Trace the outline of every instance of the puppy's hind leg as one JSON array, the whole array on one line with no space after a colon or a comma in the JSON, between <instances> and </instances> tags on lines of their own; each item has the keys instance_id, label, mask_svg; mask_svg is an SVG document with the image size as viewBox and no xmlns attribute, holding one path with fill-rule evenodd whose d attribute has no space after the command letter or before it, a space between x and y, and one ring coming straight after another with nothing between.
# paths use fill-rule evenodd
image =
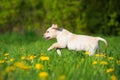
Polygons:
<instances>
[{"instance_id":1,"label":"puppy's hind leg","mask_svg":"<svg viewBox=\"0 0 120 80\"><path fill-rule=\"evenodd\" d=\"M58 49L56 50L58 55L61 56L61 51L62 50Z\"/></svg>"},{"instance_id":2,"label":"puppy's hind leg","mask_svg":"<svg viewBox=\"0 0 120 80\"><path fill-rule=\"evenodd\" d=\"M98 42L97 51L96 51L99 55L100 53L100 42Z\"/></svg>"},{"instance_id":3,"label":"puppy's hind leg","mask_svg":"<svg viewBox=\"0 0 120 80\"><path fill-rule=\"evenodd\" d=\"M94 49L89 51L90 52L89 56L93 56L94 55L96 50Z\"/></svg>"}]
</instances>

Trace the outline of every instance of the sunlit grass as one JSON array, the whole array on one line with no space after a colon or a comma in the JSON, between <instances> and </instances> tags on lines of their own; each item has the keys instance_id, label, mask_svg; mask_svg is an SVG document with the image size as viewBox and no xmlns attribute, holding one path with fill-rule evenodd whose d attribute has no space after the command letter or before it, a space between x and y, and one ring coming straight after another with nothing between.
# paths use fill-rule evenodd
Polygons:
<instances>
[{"instance_id":1,"label":"sunlit grass","mask_svg":"<svg viewBox=\"0 0 120 80\"><path fill-rule=\"evenodd\" d=\"M50 41L47 41L42 38L42 37L34 35L35 36L25 35L21 36L21 35L14 34L10 35L6 34L4 35L0 35L0 44L1 42L0 49L0 80L119 80L120 78L119 73L120 75L120 51L119 49L120 47L118 37L106 37L106 38L109 42L109 46L107 50L105 52L104 48L105 48L104 44L101 44L101 54L95 54L94 56L90 57L87 55L90 53L79 51L80 52L72 51L68 51L67 49L63 49L62 52L62 56L58 56L55 50L55 49L49 52L47 52L47 48L54 42L54 40ZM28 36L29 36L29 38L25 37Z\"/></svg>"}]
</instances>

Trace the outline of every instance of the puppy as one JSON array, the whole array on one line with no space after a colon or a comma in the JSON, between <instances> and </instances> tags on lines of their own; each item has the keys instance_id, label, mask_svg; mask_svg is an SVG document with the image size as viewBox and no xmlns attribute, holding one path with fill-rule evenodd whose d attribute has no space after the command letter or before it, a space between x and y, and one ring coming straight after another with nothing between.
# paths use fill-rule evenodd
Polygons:
<instances>
[{"instance_id":1,"label":"puppy","mask_svg":"<svg viewBox=\"0 0 120 80\"><path fill-rule=\"evenodd\" d=\"M65 29L60 28L55 24L51 24L53 25L49 28L47 30L44 35L44 38L48 40L53 39L51 38L56 38L57 40L57 42L51 45L48 49L48 51L53 50L51 49L56 48L57 50L58 55L61 55L61 53L60 49L64 48L68 48L70 50L74 50L79 51L81 50L86 51L90 53L89 56L90 56L94 55L97 49L99 49L99 41L103 41L106 45L107 47L107 41L104 39L100 37L95 37L83 35L80 35L74 34Z\"/></svg>"}]
</instances>

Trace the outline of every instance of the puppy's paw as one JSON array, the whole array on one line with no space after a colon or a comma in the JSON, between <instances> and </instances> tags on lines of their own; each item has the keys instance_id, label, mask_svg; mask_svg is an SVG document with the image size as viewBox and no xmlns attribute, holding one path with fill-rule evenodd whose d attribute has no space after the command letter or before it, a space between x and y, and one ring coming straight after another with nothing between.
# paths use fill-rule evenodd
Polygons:
<instances>
[{"instance_id":1,"label":"puppy's paw","mask_svg":"<svg viewBox=\"0 0 120 80\"><path fill-rule=\"evenodd\" d=\"M47 51L50 51L51 49L52 48L48 48Z\"/></svg>"}]
</instances>

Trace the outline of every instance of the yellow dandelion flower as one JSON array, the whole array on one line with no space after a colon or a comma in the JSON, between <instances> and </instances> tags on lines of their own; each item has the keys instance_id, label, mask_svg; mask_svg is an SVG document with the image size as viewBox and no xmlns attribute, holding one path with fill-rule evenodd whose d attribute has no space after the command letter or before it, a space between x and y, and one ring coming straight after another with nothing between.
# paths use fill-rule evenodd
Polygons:
<instances>
[{"instance_id":1,"label":"yellow dandelion flower","mask_svg":"<svg viewBox=\"0 0 120 80\"><path fill-rule=\"evenodd\" d=\"M38 56L33 56L35 58Z\"/></svg>"},{"instance_id":2,"label":"yellow dandelion flower","mask_svg":"<svg viewBox=\"0 0 120 80\"><path fill-rule=\"evenodd\" d=\"M7 57L9 56L9 53L5 53L4 56Z\"/></svg>"},{"instance_id":3,"label":"yellow dandelion flower","mask_svg":"<svg viewBox=\"0 0 120 80\"><path fill-rule=\"evenodd\" d=\"M93 61L92 64L95 65L97 64L97 61Z\"/></svg>"},{"instance_id":4,"label":"yellow dandelion flower","mask_svg":"<svg viewBox=\"0 0 120 80\"><path fill-rule=\"evenodd\" d=\"M81 61L84 61L86 59L82 58Z\"/></svg>"},{"instance_id":5,"label":"yellow dandelion flower","mask_svg":"<svg viewBox=\"0 0 120 80\"><path fill-rule=\"evenodd\" d=\"M14 58L12 58L11 57L10 62L13 62L14 60Z\"/></svg>"},{"instance_id":6,"label":"yellow dandelion flower","mask_svg":"<svg viewBox=\"0 0 120 80\"><path fill-rule=\"evenodd\" d=\"M65 80L66 76L65 75L61 75L59 78L59 80Z\"/></svg>"},{"instance_id":7,"label":"yellow dandelion flower","mask_svg":"<svg viewBox=\"0 0 120 80\"><path fill-rule=\"evenodd\" d=\"M19 68L22 69L30 69L31 67L32 66L28 66L21 62L16 62L14 65Z\"/></svg>"},{"instance_id":8,"label":"yellow dandelion flower","mask_svg":"<svg viewBox=\"0 0 120 80\"><path fill-rule=\"evenodd\" d=\"M115 58L112 57L108 57L109 60L113 60Z\"/></svg>"},{"instance_id":9,"label":"yellow dandelion flower","mask_svg":"<svg viewBox=\"0 0 120 80\"><path fill-rule=\"evenodd\" d=\"M5 61L6 60L0 60L0 64L3 64Z\"/></svg>"},{"instance_id":10,"label":"yellow dandelion flower","mask_svg":"<svg viewBox=\"0 0 120 80\"><path fill-rule=\"evenodd\" d=\"M108 65L108 62L105 61L101 61L101 64L104 65Z\"/></svg>"},{"instance_id":11,"label":"yellow dandelion flower","mask_svg":"<svg viewBox=\"0 0 120 80\"><path fill-rule=\"evenodd\" d=\"M102 57L106 57L106 54L101 53L100 56Z\"/></svg>"},{"instance_id":12,"label":"yellow dandelion flower","mask_svg":"<svg viewBox=\"0 0 120 80\"><path fill-rule=\"evenodd\" d=\"M111 80L117 80L117 77L114 75L112 75L111 78Z\"/></svg>"},{"instance_id":13,"label":"yellow dandelion flower","mask_svg":"<svg viewBox=\"0 0 120 80\"><path fill-rule=\"evenodd\" d=\"M6 68L5 72L10 72L15 70L15 67L11 66L10 66Z\"/></svg>"},{"instance_id":14,"label":"yellow dandelion flower","mask_svg":"<svg viewBox=\"0 0 120 80\"><path fill-rule=\"evenodd\" d=\"M101 55L99 54L95 54L96 57L99 57Z\"/></svg>"},{"instance_id":15,"label":"yellow dandelion flower","mask_svg":"<svg viewBox=\"0 0 120 80\"><path fill-rule=\"evenodd\" d=\"M117 64L120 65L120 60L117 60Z\"/></svg>"},{"instance_id":16,"label":"yellow dandelion flower","mask_svg":"<svg viewBox=\"0 0 120 80\"><path fill-rule=\"evenodd\" d=\"M29 60L33 60L34 58L34 56L30 56L29 59Z\"/></svg>"},{"instance_id":17,"label":"yellow dandelion flower","mask_svg":"<svg viewBox=\"0 0 120 80\"><path fill-rule=\"evenodd\" d=\"M87 51L86 50L85 54L88 55L91 53Z\"/></svg>"},{"instance_id":18,"label":"yellow dandelion flower","mask_svg":"<svg viewBox=\"0 0 120 80\"><path fill-rule=\"evenodd\" d=\"M27 59L23 56L22 55L21 60L24 60Z\"/></svg>"},{"instance_id":19,"label":"yellow dandelion flower","mask_svg":"<svg viewBox=\"0 0 120 80\"><path fill-rule=\"evenodd\" d=\"M109 73L114 71L114 69L112 68L110 68L106 70L106 73Z\"/></svg>"},{"instance_id":20,"label":"yellow dandelion flower","mask_svg":"<svg viewBox=\"0 0 120 80\"><path fill-rule=\"evenodd\" d=\"M47 56L42 56L41 55L40 60L45 61L45 60L48 61L49 59L49 57Z\"/></svg>"},{"instance_id":21,"label":"yellow dandelion flower","mask_svg":"<svg viewBox=\"0 0 120 80\"><path fill-rule=\"evenodd\" d=\"M7 60L8 58L9 57L5 57L3 58Z\"/></svg>"},{"instance_id":22,"label":"yellow dandelion flower","mask_svg":"<svg viewBox=\"0 0 120 80\"><path fill-rule=\"evenodd\" d=\"M48 73L46 72L40 72L39 75L40 78L46 79L48 77Z\"/></svg>"},{"instance_id":23,"label":"yellow dandelion flower","mask_svg":"<svg viewBox=\"0 0 120 80\"><path fill-rule=\"evenodd\" d=\"M38 70L43 68L43 65L39 63L38 62L35 66L36 69Z\"/></svg>"}]
</instances>

